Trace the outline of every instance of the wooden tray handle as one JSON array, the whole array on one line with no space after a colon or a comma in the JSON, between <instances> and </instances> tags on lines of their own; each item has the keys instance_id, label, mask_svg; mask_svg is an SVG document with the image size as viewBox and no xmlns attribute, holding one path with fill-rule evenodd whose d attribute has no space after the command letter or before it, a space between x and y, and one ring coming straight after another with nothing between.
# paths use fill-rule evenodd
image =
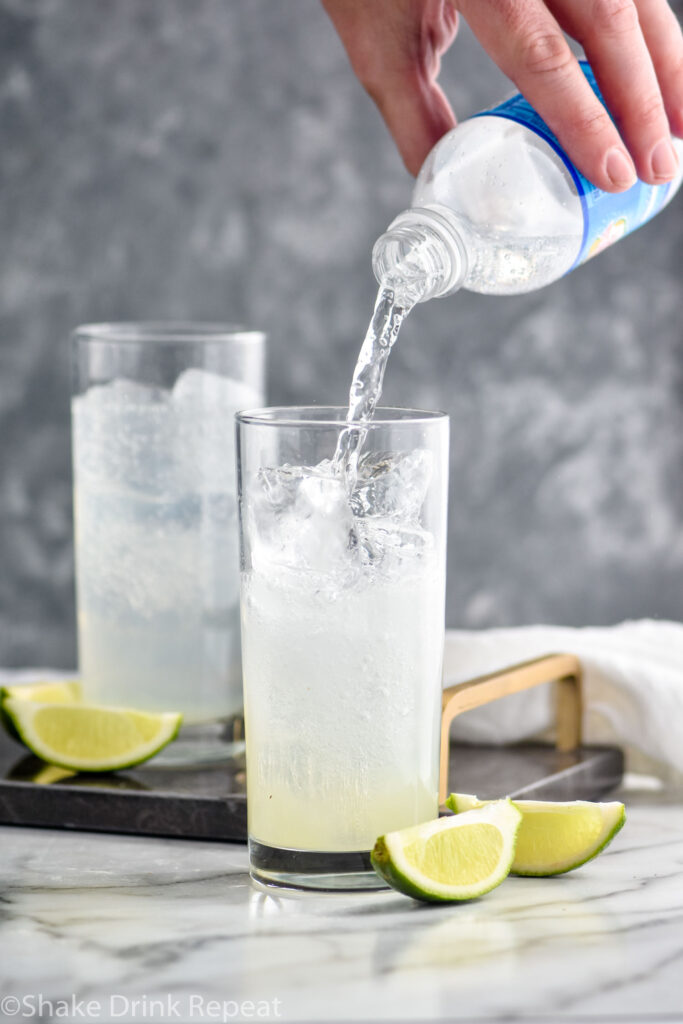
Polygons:
<instances>
[{"instance_id":1,"label":"wooden tray handle","mask_svg":"<svg viewBox=\"0 0 683 1024\"><path fill-rule=\"evenodd\" d=\"M439 802L443 803L448 794L448 773L450 746L450 725L457 715L505 696L548 682L555 682L556 726L556 746L559 751L574 750L581 742L582 706L582 667L578 658L570 654L551 654L515 666L454 685L443 690L442 701L439 796Z\"/></svg>"}]
</instances>

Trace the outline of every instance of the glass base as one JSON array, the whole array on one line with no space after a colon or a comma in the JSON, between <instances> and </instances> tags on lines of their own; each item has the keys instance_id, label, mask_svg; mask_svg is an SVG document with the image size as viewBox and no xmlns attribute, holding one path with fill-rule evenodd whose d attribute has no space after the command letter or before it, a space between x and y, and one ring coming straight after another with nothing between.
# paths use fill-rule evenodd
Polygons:
<instances>
[{"instance_id":1,"label":"glass base","mask_svg":"<svg viewBox=\"0 0 683 1024\"><path fill-rule=\"evenodd\" d=\"M354 891L376 891L389 888L371 866L369 851L354 851L342 853L311 851L272 847L250 838L249 847L250 875L255 881L270 886L333 892Z\"/></svg>"},{"instance_id":2,"label":"glass base","mask_svg":"<svg viewBox=\"0 0 683 1024\"><path fill-rule=\"evenodd\" d=\"M244 757L245 748L243 720L242 715L219 721L186 725L181 727L177 737L154 757L139 767L164 768L199 767L234 762L236 758Z\"/></svg>"}]
</instances>

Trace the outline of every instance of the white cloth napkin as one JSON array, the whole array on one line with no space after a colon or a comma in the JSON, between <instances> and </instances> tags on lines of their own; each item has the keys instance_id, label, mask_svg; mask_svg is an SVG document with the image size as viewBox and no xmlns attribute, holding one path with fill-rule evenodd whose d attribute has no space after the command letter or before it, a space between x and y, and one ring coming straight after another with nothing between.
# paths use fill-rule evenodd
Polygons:
<instances>
[{"instance_id":1,"label":"white cloth napkin","mask_svg":"<svg viewBox=\"0 0 683 1024\"><path fill-rule=\"evenodd\" d=\"M639 620L612 627L582 628L539 626L473 631L448 630L446 636L443 685L447 686L542 655L567 652L580 656L584 669L584 693L587 712L583 736L587 742L600 742L610 736L672 766L676 771L683 772L683 624L667 621ZM466 713L454 720L452 736L472 742L501 743L518 741L548 727L552 721L551 687L540 686Z\"/></svg>"}]
</instances>

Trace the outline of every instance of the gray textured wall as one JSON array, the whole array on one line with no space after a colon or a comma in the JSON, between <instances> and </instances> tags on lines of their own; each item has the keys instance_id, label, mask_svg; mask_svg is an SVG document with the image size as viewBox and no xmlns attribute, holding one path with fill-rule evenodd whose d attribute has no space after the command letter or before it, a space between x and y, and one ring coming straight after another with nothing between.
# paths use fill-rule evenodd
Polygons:
<instances>
[{"instance_id":1,"label":"gray textured wall","mask_svg":"<svg viewBox=\"0 0 683 1024\"><path fill-rule=\"evenodd\" d=\"M375 110L353 78L333 30L314 0L0 0L0 664L72 664L75 659L70 489L68 332L77 323L94 319L153 318L241 319L271 332L270 393L273 401L343 401L357 349L372 306L371 243L409 197L410 183ZM638 615L683 616L683 321L681 315L682 199L672 210L562 282L527 297L503 299L464 294L423 306L414 313L388 365L386 401L444 409L453 417L448 623L475 626L532 622L603 623ZM509 87L465 31L445 62L443 82L461 117L497 100Z\"/></svg>"}]
</instances>

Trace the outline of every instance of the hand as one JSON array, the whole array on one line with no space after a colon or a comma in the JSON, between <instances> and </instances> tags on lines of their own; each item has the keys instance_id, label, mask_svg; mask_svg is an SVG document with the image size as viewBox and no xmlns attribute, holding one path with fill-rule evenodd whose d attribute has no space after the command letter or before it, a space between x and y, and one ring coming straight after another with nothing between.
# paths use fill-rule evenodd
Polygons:
<instances>
[{"instance_id":1,"label":"hand","mask_svg":"<svg viewBox=\"0 0 683 1024\"><path fill-rule=\"evenodd\" d=\"M437 83L441 56L456 38L458 10L488 53L544 119L580 171L597 186L613 193L630 187L637 176L654 185L672 179L678 166L670 135L683 136L683 33L667 0L321 0L345 46L355 73L377 104L409 171L415 174L436 141L456 123L455 115ZM583 47L617 128L593 93L567 43L563 31L579 42Z\"/></svg>"}]
</instances>

